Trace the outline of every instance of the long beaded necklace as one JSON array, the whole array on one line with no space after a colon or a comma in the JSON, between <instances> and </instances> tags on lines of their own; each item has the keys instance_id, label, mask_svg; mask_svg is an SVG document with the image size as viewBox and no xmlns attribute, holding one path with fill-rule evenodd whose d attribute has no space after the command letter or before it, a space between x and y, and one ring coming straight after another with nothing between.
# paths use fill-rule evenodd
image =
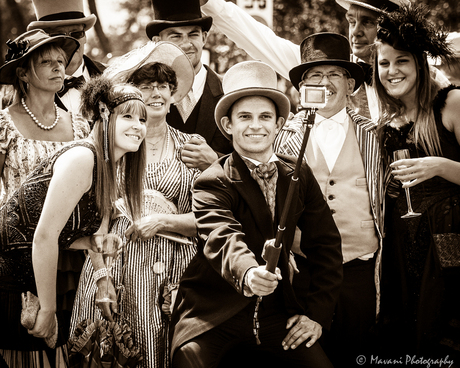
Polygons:
<instances>
[{"instance_id":1,"label":"long beaded necklace","mask_svg":"<svg viewBox=\"0 0 460 368\"><path fill-rule=\"evenodd\" d=\"M49 126L46 126L39 122L37 118L35 116L30 110L26 104L24 98L22 98L21 101L23 107L28 114L36 124L38 127L44 130L50 130L54 128L57 124L60 117L58 109L58 107L55 102L54 104L56 117L53 124Z\"/></svg>"}]
</instances>

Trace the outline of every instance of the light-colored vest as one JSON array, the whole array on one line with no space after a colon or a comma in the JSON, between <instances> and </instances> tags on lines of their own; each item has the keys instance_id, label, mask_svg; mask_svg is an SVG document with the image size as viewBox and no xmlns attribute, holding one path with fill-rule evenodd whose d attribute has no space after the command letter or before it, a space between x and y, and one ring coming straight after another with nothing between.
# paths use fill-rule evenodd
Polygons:
<instances>
[{"instance_id":1,"label":"light-colored vest","mask_svg":"<svg viewBox=\"0 0 460 368\"><path fill-rule=\"evenodd\" d=\"M362 158L358 146L353 122L349 119L349 127L344 144L332 171L330 173L323 155L319 149L315 150L310 137L306 149L307 160L319 184L333 215L334 219L342 238L342 251L344 263L374 252L378 249L379 242L376 232L369 199L369 195Z\"/></svg>"}]
</instances>

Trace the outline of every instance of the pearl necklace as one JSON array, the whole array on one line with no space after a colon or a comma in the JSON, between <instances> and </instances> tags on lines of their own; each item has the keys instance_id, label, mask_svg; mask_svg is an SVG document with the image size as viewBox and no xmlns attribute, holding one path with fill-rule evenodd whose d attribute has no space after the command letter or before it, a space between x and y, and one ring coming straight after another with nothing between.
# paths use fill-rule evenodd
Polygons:
<instances>
[{"instance_id":1,"label":"pearl necklace","mask_svg":"<svg viewBox=\"0 0 460 368\"><path fill-rule=\"evenodd\" d=\"M23 107L28 114L37 125L40 128L44 130L50 130L54 128L57 124L60 117L58 109L58 107L55 102L54 104L56 117L53 124L49 126L46 126L40 123L33 113L30 110L27 106L25 102L24 98L22 98L21 101Z\"/></svg>"}]
</instances>

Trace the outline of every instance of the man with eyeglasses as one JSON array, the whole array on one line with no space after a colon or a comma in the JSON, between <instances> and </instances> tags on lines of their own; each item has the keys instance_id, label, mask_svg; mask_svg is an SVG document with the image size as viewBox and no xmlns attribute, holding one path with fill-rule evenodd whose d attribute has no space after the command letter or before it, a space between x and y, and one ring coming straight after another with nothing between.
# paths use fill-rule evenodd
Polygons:
<instances>
[{"instance_id":1,"label":"man with eyeglasses","mask_svg":"<svg viewBox=\"0 0 460 368\"><path fill-rule=\"evenodd\" d=\"M306 116L306 110L299 112L291 122L280 131L275 142L275 152L298 156L304 135L308 138L304 157L313 171L331 211L342 238L343 270L343 282L330 331L324 335L324 348L335 367L347 367L356 366L356 359L361 355L367 357L377 353L371 333L376 321L377 293L374 277L382 236L382 183L381 156L379 152L374 122L357 114L347 106L347 99L364 82L364 70L357 64L349 61L350 45L346 37L335 33L318 33L305 38L300 46L301 63L289 71L291 83L299 90L306 85L314 86L321 85L326 88L326 104L318 109L315 118L315 123L311 130L299 122ZM302 269L302 262L298 262L301 272L308 272L308 268ZM305 107L310 106L305 100Z\"/></svg>"},{"instance_id":2,"label":"man with eyeglasses","mask_svg":"<svg viewBox=\"0 0 460 368\"><path fill-rule=\"evenodd\" d=\"M208 16L212 16L214 26L223 33L239 47L243 49L254 59L263 61L272 66L279 74L288 79L289 70L299 63L299 46L287 39L279 37L267 26L256 20L241 8L230 1L220 0L200 0L202 13ZM350 25L348 34L353 53L350 60L361 63L366 70L366 79L362 86L351 96L350 103L357 113L377 121L379 117L378 99L374 89L370 84L372 76L371 59L371 46L374 42L377 32L377 20L380 14L385 11L393 11L398 9L400 5L407 4L410 0L336 0L336 3L346 10L346 19ZM448 81L446 77L433 66L430 70L436 75L436 79L443 85L447 85Z\"/></svg>"},{"instance_id":3,"label":"man with eyeglasses","mask_svg":"<svg viewBox=\"0 0 460 368\"><path fill-rule=\"evenodd\" d=\"M32 22L28 25L27 30L42 29L51 36L62 35L66 35L74 38L78 40L80 45L66 69L66 79L63 90L58 93L61 101L65 108L74 113L78 113L80 109L80 94L79 90L89 78L101 74L105 67L104 65L84 55L84 47L86 43L86 31L94 26L97 19L94 14L87 16L83 15L83 0L33 0L33 3L37 20Z\"/></svg>"}]
</instances>

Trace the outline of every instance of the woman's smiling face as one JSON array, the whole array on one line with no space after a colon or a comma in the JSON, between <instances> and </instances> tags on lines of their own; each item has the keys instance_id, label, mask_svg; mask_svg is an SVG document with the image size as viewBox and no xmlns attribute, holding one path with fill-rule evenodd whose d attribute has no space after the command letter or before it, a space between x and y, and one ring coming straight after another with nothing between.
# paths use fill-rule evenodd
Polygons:
<instances>
[{"instance_id":1,"label":"woman's smiling face","mask_svg":"<svg viewBox=\"0 0 460 368\"><path fill-rule=\"evenodd\" d=\"M378 48L377 58L379 79L388 94L397 99L415 99L418 73L417 72L417 66L413 55L406 51L400 51L387 44L383 43Z\"/></svg>"}]
</instances>

